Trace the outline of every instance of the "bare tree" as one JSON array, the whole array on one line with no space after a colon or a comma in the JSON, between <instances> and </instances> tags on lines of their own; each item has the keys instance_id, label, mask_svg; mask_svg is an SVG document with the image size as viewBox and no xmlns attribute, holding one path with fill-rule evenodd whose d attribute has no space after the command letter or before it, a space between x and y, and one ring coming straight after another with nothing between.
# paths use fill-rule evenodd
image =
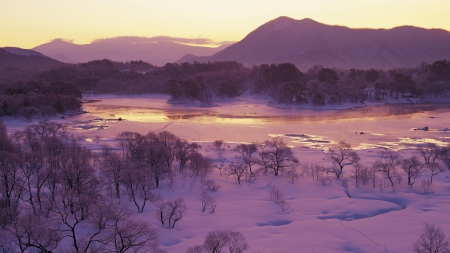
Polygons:
<instances>
[{"instance_id":1,"label":"bare tree","mask_svg":"<svg viewBox=\"0 0 450 253\"><path fill-rule=\"evenodd\" d=\"M111 147L107 146L103 146L101 156L102 164L101 171L102 173L113 187L113 190L116 198L120 198L120 191L122 171L125 169L125 162Z\"/></svg>"},{"instance_id":2,"label":"bare tree","mask_svg":"<svg viewBox=\"0 0 450 253\"><path fill-rule=\"evenodd\" d=\"M443 232L441 227L433 224L425 223L423 226L423 231L418 240L414 243L413 248L415 253L446 253L450 252L450 241L446 237L445 233Z\"/></svg>"},{"instance_id":3,"label":"bare tree","mask_svg":"<svg viewBox=\"0 0 450 253\"><path fill-rule=\"evenodd\" d=\"M235 147L235 151L239 153L244 163L248 166L250 174L254 174L253 169L252 171L252 166L258 163L258 159L255 157L253 157L253 154L257 152L258 149L256 144L240 144Z\"/></svg>"},{"instance_id":4,"label":"bare tree","mask_svg":"<svg viewBox=\"0 0 450 253\"><path fill-rule=\"evenodd\" d=\"M188 162L191 158L192 154L196 153L201 147L199 144L195 143L190 143L185 140L178 140L176 143L176 148L175 153L176 158L179 162L179 171L184 173L184 169L186 168Z\"/></svg>"},{"instance_id":5,"label":"bare tree","mask_svg":"<svg viewBox=\"0 0 450 253\"><path fill-rule=\"evenodd\" d=\"M167 160L167 167L170 168L172 167L172 162L174 161L176 154L177 143L180 139L172 133L171 133L167 131L162 131L156 134L159 142L165 147L166 151L170 154Z\"/></svg>"},{"instance_id":6,"label":"bare tree","mask_svg":"<svg viewBox=\"0 0 450 253\"><path fill-rule=\"evenodd\" d=\"M213 192L217 191L220 187L220 186L215 180L209 179L210 180L206 180L203 185L208 191L212 191Z\"/></svg>"},{"instance_id":7,"label":"bare tree","mask_svg":"<svg viewBox=\"0 0 450 253\"><path fill-rule=\"evenodd\" d=\"M81 217L83 220L89 212L89 206L95 203L97 196L100 196L101 188L100 182L97 177L95 170L92 165L92 159L91 152L84 147L79 146L76 142L73 142L68 145L67 149L60 158L60 169L59 174L61 187L58 190L62 198L63 205L71 206L75 201L83 204L78 206L81 212Z\"/></svg>"},{"instance_id":8,"label":"bare tree","mask_svg":"<svg viewBox=\"0 0 450 253\"><path fill-rule=\"evenodd\" d=\"M222 140L216 140L213 142L213 146L215 150L223 150L227 147L230 146Z\"/></svg>"},{"instance_id":9,"label":"bare tree","mask_svg":"<svg viewBox=\"0 0 450 253\"><path fill-rule=\"evenodd\" d=\"M287 173L286 173L288 177L290 182L293 183L295 182L293 181L297 179L301 176L300 175L297 170L296 166L291 166L287 171Z\"/></svg>"},{"instance_id":10,"label":"bare tree","mask_svg":"<svg viewBox=\"0 0 450 253\"><path fill-rule=\"evenodd\" d=\"M287 210L290 206L289 202L285 199L285 197L283 193L280 189L275 186L272 186L269 191L269 199L273 202L280 206L283 211Z\"/></svg>"},{"instance_id":11,"label":"bare tree","mask_svg":"<svg viewBox=\"0 0 450 253\"><path fill-rule=\"evenodd\" d=\"M144 136L138 133L134 132L122 132L117 135L117 138L122 149L124 159L126 157L130 158L135 157L138 153L138 148L143 141L145 140Z\"/></svg>"},{"instance_id":12,"label":"bare tree","mask_svg":"<svg viewBox=\"0 0 450 253\"><path fill-rule=\"evenodd\" d=\"M387 151L381 151L377 153L378 157L375 162L374 166L377 170L379 172L383 173L386 178L388 179L391 184L393 190L395 190L395 186L394 177L397 172L396 171L396 165L399 158L399 156L396 152L389 150L385 150Z\"/></svg>"},{"instance_id":13,"label":"bare tree","mask_svg":"<svg viewBox=\"0 0 450 253\"><path fill-rule=\"evenodd\" d=\"M161 197L156 204L156 214L157 220L158 218L161 223L161 225L164 227L166 223L166 212L167 208L164 201L163 201Z\"/></svg>"},{"instance_id":14,"label":"bare tree","mask_svg":"<svg viewBox=\"0 0 450 253\"><path fill-rule=\"evenodd\" d=\"M157 212L157 216L163 226L167 223L168 227L174 228L176 222L180 221L184 215L187 211L187 207L182 198L179 198L172 201L161 202L156 206L158 207Z\"/></svg>"},{"instance_id":15,"label":"bare tree","mask_svg":"<svg viewBox=\"0 0 450 253\"><path fill-rule=\"evenodd\" d=\"M41 252L50 252L58 247L59 242L63 239L63 235L60 233L58 224L54 222L47 220L43 220L41 217L33 215L25 215L18 218L12 225L7 227L6 230L10 233L21 252L23 252L28 249L38 250Z\"/></svg>"},{"instance_id":16,"label":"bare tree","mask_svg":"<svg viewBox=\"0 0 450 253\"><path fill-rule=\"evenodd\" d=\"M229 236L227 232L228 231L222 231L214 230L216 231L208 232L208 233L205 239L203 246L207 253L220 253L224 247L225 247L229 240Z\"/></svg>"},{"instance_id":17,"label":"bare tree","mask_svg":"<svg viewBox=\"0 0 450 253\"><path fill-rule=\"evenodd\" d=\"M104 234L106 226L106 218L102 215L92 215L100 205L96 205L102 201L99 198L88 193L84 193L79 195L72 191L65 189L65 191L60 193L60 199L56 202L60 204L54 206L51 211L53 220L61 223L60 231L63 232L64 236L71 239L73 248L75 252L89 252L95 244L104 239ZM90 229L80 230L79 227L87 227ZM103 210L101 213L105 213Z\"/></svg>"},{"instance_id":18,"label":"bare tree","mask_svg":"<svg viewBox=\"0 0 450 253\"><path fill-rule=\"evenodd\" d=\"M222 176L222 169L223 169L225 165L227 160L225 156L224 157L223 152L219 152L218 155L218 163L214 163L213 167L217 168L219 171L219 175Z\"/></svg>"},{"instance_id":19,"label":"bare tree","mask_svg":"<svg viewBox=\"0 0 450 253\"><path fill-rule=\"evenodd\" d=\"M189 247L186 251L186 253L201 253L205 250L204 249L202 246L198 245L197 245L193 247Z\"/></svg>"},{"instance_id":20,"label":"bare tree","mask_svg":"<svg viewBox=\"0 0 450 253\"><path fill-rule=\"evenodd\" d=\"M17 214L17 208L19 204L19 201L22 195L24 182L21 178L20 172L20 168L21 160L17 155L9 153L4 151L0 151L0 214L0 226L3 226L5 222L13 220Z\"/></svg>"},{"instance_id":21,"label":"bare tree","mask_svg":"<svg viewBox=\"0 0 450 253\"><path fill-rule=\"evenodd\" d=\"M336 177L339 178L343 172L343 168L347 165L351 165L358 162L360 159L356 152L355 153L349 144L343 141L341 141L327 150L329 151L326 154L326 159L330 161L332 163L337 166L336 170L335 171Z\"/></svg>"},{"instance_id":22,"label":"bare tree","mask_svg":"<svg viewBox=\"0 0 450 253\"><path fill-rule=\"evenodd\" d=\"M428 143L423 146L418 148L418 152L424 159L424 167L429 170L430 170L431 174L431 184L433 181L433 177L438 174L444 171L445 171L436 161L440 158L445 160L446 154L447 154L447 150L446 148L442 148L437 145L433 143Z\"/></svg>"},{"instance_id":23,"label":"bare tree","mask_svg":"<svg viewBox=\"0 0 450 253\"><path fill-rule=\"evenodd\" d=\"M360 163L357 163L353 164L353 168L354 168L350 177L354 182L356 187L358 187L362 184L364 185L368 184L371 179L372 173L371 174L371 169L367 167L360 164Z\"/></svg>"},{"instance_id":24,"label":"bare tree","mask_svg":"<svg viewBox=\"0 0 450 253\"><path fill-rule=\"evenodd\" d=\"M105 248L110 248L109 252L125 253L126 252L138 252L142 251L149 252L153 252L159 246L159 239L157 231L148 223L144 221L138 221L130 218L131 215L127 208L123 206L119 206L119 208L114 208L111 219L107 237L109 241Z\"/></svg>"},{"instance_id":25,"label":"bare tree","mask_svg":"<svg viewBox=\"0 0 450 253\"><path fill-rule=\"evenodd\" d=\"M425 168L429 170L430 172L430 182L433 183L433 177L436 175L440 174L440 173L445 171L445 170L441 165L436 162L430 162L432 163L425 164Z\"/></svg>"},{"instance_id":26,"label":"bare tree","mask_svg":"<svg viewBox=\"0 0 450 253\"><path fill-rule=\"evenodd\" d=\"M273 202L277 203L282 200L285 199L284 195L281 190L277 187L276 186L272 186L269 191L269 199Z\"/></svg>"},{"instance_id":27,"label":"bare tree","mask_svg":"<svg viewBox=\"0 0 450 253\"><path fill-rule=\"evenodd\" d=\"M43 196L42 191L46 182L50 176L50 169L47 165L44 153L36 152L25 152L22 157L23 163L21 163L22 171L25 180L24 189L26 193L26 197L24 201L28 202L32 207L34 214L37 215L38 213L43 211L42 204L43 206L42 200ZM36 196L36 200L34 199Z\"/></svg>"},{"instance_id":28,"label":"bare tree","mask_svg":"<svg viewBox=\"0 0 450 253\"><path fill-rule=\"evenodd\" d=\"M298 160L294 157L292 151L280 137L276 137L271 140L264 142L263 147L264 145L264 150L261 151L261 159L265 165L273 171L275 176L278 176L280 172L294 164L298 164Z\"/></svg>"},{"instance_id":29,"label":"bare tree","mask_svg":"<svg viewBox=\"0 0 450 253\"><path fill-rule=\"evenodd\" d=\"M377 187L376 186L377 181L377 177L378 167L376 165L376 164L371 165L373 166L368 167L369 172L368 175L369 173L369 178L373 188Z\"/></svg>"},{"instance_id":30,"label":"bare tree","mask_svg":"<svg viewBox=\"0 0 450 253\"><path fill-rule=\"evenodd\" d=\"M211 209L211 213L214 213L217 206L217 203L214 197L210 197L209 204L209 205Z\"/></svg>"},{"instance_id":31,"label":"bare tree","mask_svg":"<svg viewBox=\"0 0 450 253\"><path fill-rule=\"evenodd\" d=\"M422 165L417 156L413 156L409 158L401 159L399 162L401 167L406 174L408 179L408 186L409 184L412 189L413 184L414 184L417 177L419 176L422 169Z\"/></svg>"},{"instance_id":32,"label":"bare tree","mask_svg":"<svg viewBox=\"0 0 450 253\"><path fill-rule=\"evenodd\" d=\"M3 229L0 229L0 252L5 253L15 253L16 251L14 243L14 239L11 234L7 231Z\"/></svg>"},{"instance_id":33,"label":"bare tree","mask_svg":"<svg viewBox=\"0 0 450 253\"><path fill-rule=\"evenodd\" d=\"M184 199L180 198L179 198L172 201L168 201L166 202L167 210L166 215L167 213L168 225L173 228L178 221L182 219L183 215L186 213L187 209L185 202L184 204Z\"/></svg>"},{"instance_id":34,"label":"bare tree","mask_svg":"<svg viewBox=\"0 0 450 253\"><path fill-rule=\"evenodd\" d=\"M248 169L246 164L242 163L233 163L229 165L227 169L227 176L236 176L236 178L239 185L241 182L241 177L245 176L247 173Z\"/></svg>"},{"instance_id":35,"label":"bare tree","mask_svg":"<svg viewBox=\"0 0 450 253\"><path fill-rule=\"evenodd\" d=\"M305 166L305 170L309 171L309 172L313 179L313 181L319 181L320 178L322 174L325 169L325 167L316 163L312 163L304 165Z\"/></svg>"},{"instance_id":36,"label":"bare tree","mask_svg":"<svg viewBox=\"0 0 450 253\"><path fill-rule=\"evenodd\" d=\"M52 136L56 136L59 132L63 131L63 137L67 129L62 127L64 126L61 124L49 121L40 121L39 123L29 126L30 129L36 133L38 137L42 140L48 137Z\"/></svg>"},{"instance_id":37,"label":"bare tree","mask_svg":"<svg viewBox=\"0 0 450 253\"><path fill-rule=\"evenodd\" d=\"M249 248L248 243L247 245L246 239L241 232L237 231L229 231L228 234L229 239L227 243L229 250L230 253L241 253Z\"/></svg>"},{"instance_id":38,"label":"bare tree","mask_svg":"<svg viewBox=\"0 0 450 253\"><path fill-rule=\"evenodd\" d=\"M266 174L269 170L271 166L271 161L270 159L271 153L270 153L268 145L265 144L265 142L260 144L259 145L259 163L261 166L260 170L261 170Z\"/></svg>"},{"instance_id":39,"label":"bare tree","mask_svg":"<svg viewBox=\"0 0 450 253\"><path fill-rule=\"evenodd\" d=\"M134 165L130 164L122 171L121 180L122 185L125 187L125 193L129 195L136 207L139 212L143 212L146 205L147 201L155 202L157 200L157 196L151 191L156 188L154 181L151 177L151 174L148 168L144 167L139 168Z\"/></svg>"},{"instance_id":40,"label":"bare tree","mask_svg":"<svg viewBox=\"0 0 450 253\"><path fill-rule=\"evenodd\" d=\"M213 164L211 159L207 157L205 157L196 151L195 153L192 153L190 157L189 168L192 172L193 177L194 176L199 176L203 181L203 179L209 171L211 171Z\"/></svg>"},{"instance_id":41,"label":"bare tree","mask_svg":"<svg viewBox=\"0 0 450 253\"><path fill-rule=\"evenodd\" d=\"M244 236L243 236L241 232L237 231L233 231L225 230L221 231L216 230L208 233L203 244L203 249L208 253L221 253L223 248L228 248L228 252L233 253L241 253L248 249L249 247ZM200 250L197 246L196 250ZM197 251L190 251L195 252Z\"/></svg>"},{"instance_id":42,"label":"bare tree","mask_svg":"<svg viewBox=\"0 0 450 253\"><path fill-rule=\"evenodd\" d=\"M159 188L159 183L168 173L170 169L167 165L172 163L168 161L171 159L171 155L163 145L157 142L151 142L145 141L142 146L144 154L143 155L144 162L149 166L152 176L154 179L156 188Z\"/></svg>"},{"instance_id":43,"label":"bare tree","mask_svg":"<svg viewBox=\"0 0 450 253\"><path fill-rule=\"evenodd\" d=\"M434 188L430 180L428 179L423 179L422 182L421 186L422 190L422 194L428 194L434 191Z\"/></svg>"},{"instance_id":44,"label":"bare tree","mask_svg":"<svg viewBox=\"0 0 450 253\"><path fill-rule=\"evenodd\" d=\"M207 193L206 191L202 191L201 195L200 196L200 200L202 208L202 211L205 211L206 210L206 206L210 203L211 198Z\"/></svg>"},{"instance_id":45,"label":"bare tree","mask_svg":"<svg viewBox=\"0 0 450 253\"><path fill-rule=\"evenodd\" d=\"M433 143L428 143L418 148L418 152L424 159L424 163L427 164L435 163L438 158L442 155L443 151L443 149L437 145Z\"/></svg>"}]
</instances>

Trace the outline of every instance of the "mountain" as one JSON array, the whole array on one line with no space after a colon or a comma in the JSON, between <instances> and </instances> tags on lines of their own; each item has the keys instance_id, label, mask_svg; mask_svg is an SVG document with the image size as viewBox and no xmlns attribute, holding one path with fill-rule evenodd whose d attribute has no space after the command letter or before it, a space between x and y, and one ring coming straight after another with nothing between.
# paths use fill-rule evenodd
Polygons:
<instances>
[{"instance_id":1,"label":"mountain","mask_svg":"<svg viewBox=\"0 0 450 253\"><path fill-rule=\"evenodd\" d=\"M247 66L263 64L289 62L294 63L300 70L306 70L315 65L320 64L326 67L347 69L351 68L364 69L376 68L381 69L389 69L401 67L417 67L422 61L429 62L444 59L450 59L450 32L440 29L427 29L409 26L405 26L388 29L353 29L342 26L333 26L320 23L310 19L297 20L286 17L280 17L261 26L247 35L244 39L209 57L185 56L177 62L208 61L227 61L231 60L240 62Z\"/></svg>"},{"instance_id":2,"label":"mountain","mask_svg":"<svg viewBox=\"0 0 450 253\"><path fill-rule=\"evenodd\" d=\"M45 70L51 68L55 66L62 65L63 63L48 57L38 52L32 50L24 49L13 47L5 47L0 49L0 70L7 68L21 69L28 70Z\"/></svg>"},{"instance_id":3,"label":"mountain","mask_svg":"<svg viewBox=\"0 0 450 253\"><path fill-rule=\"evenodd\" d=\"M211 55L223 49L231 43L216 43L216 48L204 46L215 43L211 40L202 38L194 39L177 38L160 36L148 38L144 37L119 37L96 40L89 44L80 45L60 39L56 39L48 43L35 47L34 50L63 62L70 63L84 62L101 59L107 59L115 61L123 61L142 60L151 64L160 66L170 62L174 62L183 56L189 54L200 56Z\"/></svg>"}]
</instances>

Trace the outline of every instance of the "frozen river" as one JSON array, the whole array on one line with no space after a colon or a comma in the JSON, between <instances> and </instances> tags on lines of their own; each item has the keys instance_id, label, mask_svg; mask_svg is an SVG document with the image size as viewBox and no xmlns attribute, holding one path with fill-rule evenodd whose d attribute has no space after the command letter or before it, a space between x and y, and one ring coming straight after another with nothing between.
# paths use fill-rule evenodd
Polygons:
<instances>
[{"instance_id":1,"label":"frozen river","mask_svg":"<svg viewBox=\"0 0 450 253\"><path fill-rule=\"evenodd\" d=\"M88 131L84 130L78 130L88 137L100 136L110 138L123 131L133 131L143 133L164 129L190 141L211 141L222 139L228 142L256 142L265 140L271 136L282 135L288 137L293 146L305 146L322 148L337 141L348 141L354 148L361 149L375 147L390 147L396 149L400 149L416 143L429 142L435 142L445 146L450 139L450 121L450 104L402 104L367 106L350 109L278 108L267 104L264 99L249 99L241 98L234 100L220 103L214 107L192 107L167 103L167 97L161 96L140 96L136 97L89 97L84 100L84 109L90 113L72 117L66 120L75 122L80 121L86 122L91 119L124 119L120 121L94 121L93 125L106 125L103 129L94 128ZM428 127L429 131L414 130L414 128ZM82 123L77 125L82 127L86 123Z\"/></svg>"}]
</instances>

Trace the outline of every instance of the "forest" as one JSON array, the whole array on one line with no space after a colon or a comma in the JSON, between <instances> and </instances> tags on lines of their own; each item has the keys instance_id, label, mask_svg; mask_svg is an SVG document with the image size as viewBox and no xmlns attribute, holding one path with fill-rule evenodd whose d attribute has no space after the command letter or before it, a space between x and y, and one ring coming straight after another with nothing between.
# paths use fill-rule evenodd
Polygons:
<instances>
[{"instance_id":1,"label":"forest","mask_svg":"<svg viewBox=\"0 0 450 253\"><path fill-rule=\"evenodd\" d=\"M300 104L307 103L318 106L347 103L363 103L367 101L381 101L388 99L434 97L447 97L450 91L450 62L446 60L437 61L431 64L423 63L416 68L406 69L394 69L387 71L374 69L364 70L353 69L347 70L325 68L319 65L314 66L305 72L301 72L292 63L264 64L248 68L237 62L171 63L158 67L141 61L121 62L114 62L105 59L78 64L70 64L44 71L23 71L19 69L4 69L0 76L0 115L20 115L26 117L53 115L80 108L81 94L167 94L175 101L198 101L205 104L211 104L214 100L256 94L266 96L273 102L283 104Z\"/></svg>"},{"instance_id":2,"label":"forest","mask_svg":"<svg viewBox=\"0 0 450 253\"><path fill-rule=\"evenodd\" d=\"M234 179L238 188L244 182L250 185L263 178L284 177L292 184L305 176L322 185L329 185L334 179L341 180L348 197L352 197L348 190L348 186L389 189L394 192L404 185L408 188L419 187L424 195L433 191L433 177L450 169L450 149L432 144L420 145L408 156L389 150L378 151L373 164L364 163L350 145L342 141L330 147L323 157L328 164L303 162L279 136L260 143L239 144L231 145L221 140L216 140L207 147L184 140L167 131L153 132L142 134L135 132L120 132L116 138L116 146L102 145L101 150L92 151L80 144L63 124L42 121L8 135L4 124L0 121L0 250L6 252L166 252L159 248L160 238L154 223L169 230L176 228L187 214L188 207L183 197L165 200L160 193L169 192L174 186L188 184L189 190L183 193L184 197L195 194L192 189L197 182L202 184L197 206L189 206L190 212L200 211L214 213L218 205L215 195L222 185L209 177L214 172L221 176ZM206 235L204 243L187 248L185 252L243 252L250 247L241 231L225 230L213 230ZM290 202L279 187L271 186L268 190L267 198L283 211L290 210ZM425 228L432 232L432 236L445 236L438 226L427 224ZM148 217L152 222L135 219L136 215L150 210L155 214ZM414 245L418 252L429 244L426 237L419 239ZM209 149L215 157L204 156L204 149ZM440 245L445 249L449 248L444 239ZM416 186L417 178L422 178L422 183ZM235 154L231 160L227 153Z\"/></svg>"}]
</instances>

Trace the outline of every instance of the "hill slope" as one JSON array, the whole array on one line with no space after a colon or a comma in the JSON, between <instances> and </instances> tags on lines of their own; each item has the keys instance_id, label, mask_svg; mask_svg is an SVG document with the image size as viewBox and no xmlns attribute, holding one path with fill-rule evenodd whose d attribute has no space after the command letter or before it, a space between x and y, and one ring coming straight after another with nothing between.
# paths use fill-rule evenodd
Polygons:
<instances>
[{"instance_id":1,"label":"hill slope","mask_svg":"<svg viewBox=\"0 0 450 253\"><path fill-rule=\"evenodd\" d=\"M11 68L27 70L44 70L50 68L64 64L60 62L35 51L31 50L24 49L12 47L7 47L3 48L0 48L0 69Z\"/></svg>"},{"instance_id":2,"label":"hill slope","mask_svg":"<svg viewBox=\"0 0 450 253\"><path fill-rule=\"evenodd\" d=\"M399 67L415 67L423 61L430 62L442 59L450 59L450 32L439 29L426 29L409 26L405 26L388 29L353 29L341 26L333 26L322 24L310 19L297 20L286 17L280 17L261 26L249 34L242 40L215 54L210 57L184 57L178 62L235 60L249 66L256 64L289 62L294 63L300 70L305 70L314 65L320 64L326 67L331 67L347 69L351 68L368 69L372 68L387 69Z\"/></svg>"}]
</instances>

